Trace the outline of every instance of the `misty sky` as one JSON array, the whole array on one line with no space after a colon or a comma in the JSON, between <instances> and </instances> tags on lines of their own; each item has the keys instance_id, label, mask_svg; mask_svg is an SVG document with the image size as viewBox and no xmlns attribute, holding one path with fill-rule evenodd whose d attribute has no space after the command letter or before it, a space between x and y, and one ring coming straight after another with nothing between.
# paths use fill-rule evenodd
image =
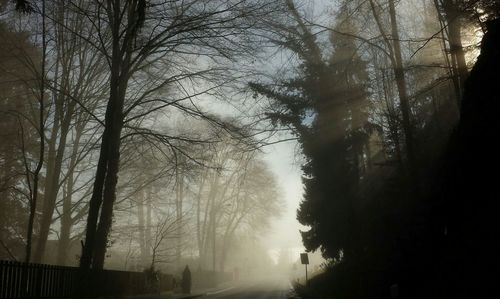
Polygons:
<instances>
[{"instance_id":1,"label":"misty sky","mask_svg":"<svg viewBox=\"0 0 500 299\"><path fill-rule=\"evenodd\" d=\"M285 204L284 210L282 216L273 221L268 234L263 238L264 244L268 245L269 250L276 251L283 249L288 249L295 253L303 251L302 243L299 231L302 227L296 219L296 211L302 196L303 189L301 181L300 158L297 154L296 148L298 144L294 141L288 141L265 147L265 158L272 170L275 174L279 184L280 191L282 191Z\"/></svg>"}]
</instances>

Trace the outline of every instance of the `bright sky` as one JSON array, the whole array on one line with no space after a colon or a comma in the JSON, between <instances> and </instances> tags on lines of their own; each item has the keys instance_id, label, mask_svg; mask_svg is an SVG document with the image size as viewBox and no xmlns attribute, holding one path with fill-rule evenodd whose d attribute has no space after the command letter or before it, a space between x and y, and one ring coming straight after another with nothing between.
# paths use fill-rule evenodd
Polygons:
<instances>
[{"instance_id":1,"label":"bright sky","mask_svg":"<svg viewBox=\"0 0 500 299\"><path fill-rule=\"evenodd\" d=\"M265 159L276 176L280 189L283 193L283 199L285 203L284 211L280 217L273 220L269 233L265 236L263 236L263 240L267 246L272 257L276 258L276 253L285 248L298 257L298 253L303 252L303 248L301 238L299 231L300 229L304 230L304 227L300 225L296 219L296 211L302 198L303 187L301 180L300 158L296 153L297 143L293 141L284 142L269 146L265 148Z\"/></svg>"},{"instance_id":2,"label":"bright sky","mask_svg":"<svg viewBox=\"0 0 500 299\"><path fill-rule=\"evenodd\" d=\"M293 141L288 141L264 147L264 158L275 175L279 185L285 205L282 215L274 219L269 230L262 237L263 246L267 248L271 257L275 260L280 250L287 250L292 254L293 258L299 258L299 253L304 251L299 230L307 230L307 228L299 224L296 218L296 214L299 204L302 199L303 187L301 179L302 172L301 171L300 151L297 150L297 142ZM319 19L327 23L331 23L331 6L336 2L331 0L316 0L312 1L296 1L304 4L299 6L305 11L309 18ZM234 108L222 103L218 104L211 102L205 107L217 114L233 115L238 113ZM278 61L268 61L262 67L268 67L273 68Z\"/></svg>"}]
</instances>

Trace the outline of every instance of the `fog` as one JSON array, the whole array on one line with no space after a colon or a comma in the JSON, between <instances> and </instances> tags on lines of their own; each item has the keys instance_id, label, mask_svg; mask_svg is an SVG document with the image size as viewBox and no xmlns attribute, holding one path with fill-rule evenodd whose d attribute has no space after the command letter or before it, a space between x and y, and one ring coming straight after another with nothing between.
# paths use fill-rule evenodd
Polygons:
<instances>
[{"instance_id":1,"label":"fog","mask_svg":"<svg viewBox=\"0 0 500 299\"><path fill-rule=\"evenodd\" d=\"M0 294L17 294L13 298L36 297L60 283L71 296L96 297L190 292L207 294L251 285L252 292L268 294L256 281L278 282L270 288L291 291L301 298L384 298L410 294L419 299L419 275L430 268L424 289L447 295L447 286L467 281L453 271L454 258L471 254L479 232L495 225L482 223L488 202L474 213L468 225L461 225L469 204L453 201L463 193L475 198L483 191L484 169L469 159L468 151L480 158L484 154L469 142L479 132L490 132L489 100L499 95L488 79L494 80L496 19L500 13L498 1L468 0L310 0L210 0L91 1L85 0L0 0L0 278L11 283L2 287ZM65 270L82 284L42 278L62 274ZM489 142L491 137L480 135L477 142ZM300 254L307 252L309 261L301 260ZM471 261L464 272L475 269ZM36 287L35 279L48 285ZM106 283L110 289L99 293Z\"/></svg>"}]
</instances>

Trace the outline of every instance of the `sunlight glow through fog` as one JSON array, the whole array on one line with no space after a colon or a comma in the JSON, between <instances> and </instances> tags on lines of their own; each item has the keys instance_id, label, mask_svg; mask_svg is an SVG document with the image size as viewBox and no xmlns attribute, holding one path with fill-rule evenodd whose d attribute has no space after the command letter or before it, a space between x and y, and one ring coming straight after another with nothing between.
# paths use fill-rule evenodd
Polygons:
<instances>
[{"instance_id":1,"label":"sunlight glow through fog","mask_svg":"<svg viewBox=\"0 0 500 299\"><path fill-rule=\"evenodd\" d=\"M299 230L307 229L300 225L296 219L296 211L301 200L303 189L301 180L300 157L296 153L297 142L285 142L266 147L266 160L269 164L271 169L278 178L279 187L283 192L283 198L285 205L282 215L278 218L273 220L272 225L267 235L262 238L263 244L272 252L277 252L283 249L288 249L298 253L304 251ZM273 254L269 254L273 260L276 258Z\"/></svg>"}]
</instances>

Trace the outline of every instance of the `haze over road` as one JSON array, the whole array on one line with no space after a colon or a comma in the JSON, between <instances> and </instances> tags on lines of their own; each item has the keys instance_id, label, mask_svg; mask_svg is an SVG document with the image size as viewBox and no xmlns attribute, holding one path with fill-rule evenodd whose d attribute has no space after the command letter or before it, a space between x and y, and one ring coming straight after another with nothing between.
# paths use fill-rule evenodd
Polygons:
<instances>
[{"instance_id":1,"label":"haze over road","mask_svg":"<svg viewBox=\"0 0 500 299\"><path fill-rule=\"evenodd\" d=\"M228 299L232 298L243 299L284 299L289 297L291 290L291 286L286 277L274 277L272 278L241 282L233 287L210 293L207 293L206 298L210 299L223 298Z\"/></svg>"}]
</instances>

